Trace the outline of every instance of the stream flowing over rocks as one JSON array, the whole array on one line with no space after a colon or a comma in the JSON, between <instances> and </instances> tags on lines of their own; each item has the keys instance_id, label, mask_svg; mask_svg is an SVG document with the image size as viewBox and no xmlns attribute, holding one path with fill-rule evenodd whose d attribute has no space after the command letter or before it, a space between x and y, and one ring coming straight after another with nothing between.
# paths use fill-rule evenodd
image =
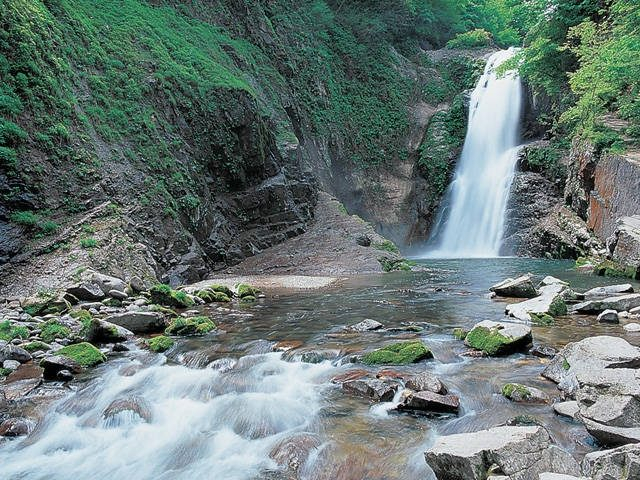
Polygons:
<instances>
[{"instance_id":1,"label":"stream flowing over rocks","mask_svg":"<svg viewBox=\"0 0 640 480\"><path fill-rule=\"evenodd\" d=\"M417 271L316 283L319 289L292 289L289 281L314 284L301 276L276 284L276 277L255 278L251 286L238 277L222 277L177 289L111 277L87 270L76 283L55 295L7 300L1 308L0 455L3 475L9 479L121 478L330 479L526 480L636 478L640 440L640 337L624 328L640 318L634 311L616 311L621 324L598 322L597 311L575 309L584 302L605 302L607 306L632 307L627 299L640 287L635 283L617 284L569 270L566 262L496 259L471 261L425 261ZM521 312L521 319L504 313Z\"/></svg>"}]
</instances>

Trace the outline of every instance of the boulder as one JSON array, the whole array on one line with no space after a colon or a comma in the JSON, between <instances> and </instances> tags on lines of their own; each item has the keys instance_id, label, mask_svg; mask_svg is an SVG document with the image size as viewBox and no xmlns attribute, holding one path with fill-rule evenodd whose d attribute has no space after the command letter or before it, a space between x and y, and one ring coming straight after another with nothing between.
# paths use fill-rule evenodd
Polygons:
<instances>
[{"instance_id":1,"label":"boulder","mask_svg":"<svg viewBox=\"0 0 640 480\"><path fill-rule=\"evenodd\" d=\"M540 426L503 426L481 431L439 437L434 444L425 454L426 460L439 480L485 480L489 469L496 475L500 474L508 476L510 480L537 480L540 473L550 472L573 475L578 475L580 471L578 465L571 455L551 444L551 440L546 430Z\"/></svg>"},{"instance_id":2,"label":"boulder","mask_svg":"<svg viewBox=\"0 0 640 480\"><path fill-rule=\"evenodd\" d=\"M121 292L125 292L127 285L123 280L118 278L98 273L99 272L92 272L90 277L92 282L100 287L104 294L107 295L113 290Z\"/></svg>"},{"instance_id":3,"label":"boulder","mask_svg":"<svg viewBox=\"0 0 640 480\"><path fill-rule=\"evenodd\" d=\"M29 419L19 417L21 418L10 418L1 423L0 424L0 436L9 437L15 437L28 435L33 430L35 426L35 422Z\"/></svg>"},{"instance_id":4,"label":"boulder","mask_svg":"<svg viewBox=\"0 0 640 480\"><path fill-rule=\"evenodd\" d=\"M512 353L522 349L531 343L532 339L530 327L526 325L503 322L497 322L486 320L476 324L467 335L465 339L465 344L477 350L484 352L489 355L500 355Z\"/></svg>"},{"instance_id":5,"label":"boulder","mask_svg":"<svg viewBox=\"0 0 640 480\"><path fill-rule=\"evenodd\" d=\"M447 394L447 387L442 383L438 377L428 372L423 372L407 379L405 383L405 387L416 392L427 391L439 394Z\"/></svg>"},{"instance_id":6,"label":"boulder","mask_svg":"<svg viewBox=\"0 0 640 480\"><path fill-rule=\"evenodd\" d=\"M564 402L559 402L554 404L553 407L554 410L558 415L574 419L575 420L577 419L577 415L579 412L579 405L577 401L566 401Z\"/></svg>"},{"instance_id":7,"label":"boulder","mask_svg":"<svg viewBox=\"0 0 640 480\"><path fill-rule=\"evenodd\" d=\"M86 335L88 341L92 343L116 343L124 341L134 336L133 332L123 327L107 321L93 318Z\"/></svg>"},{"instance_id":8,"label":"boulder","mask_svg":"<svg viewBox=\"0 0 640 480\"><path fill-rule=\"evenodd\" d=\"M458 413L460 405L459 398L454 395L442 395L429 391L419 391L408 395L396 408L400 411L412 411L434 413Z\"/></svg>"},{"instance_id":9,"label":"boulder","mask_svg":"<svg viewBox=\"0 0 640 480\"><path fill-rule=\"evenodd\" d=\"M398 383L369 378L362 378L354 380L349 380L342 383L342 387L345 392L355 395L369 398L375 401L391 401L399 387Z\"/></svg>"},{"instance_id":10,"label":"boulder","mask_svg":"<svg viewBox=\"0 0 640 480\"><path fill-rule=\"evenodd\" d=\"M618 219L615 231L613 235L607 239L607 244L612 254L613 259L625 267L625 273L630 276L640 279L640 215L624 216Z\"/></svg>"},{"instance_id":11,"label":"boulder","mask_svg":"<svg viewBox=\"0 0 640 480\"><path fill-rule=\"evenodd\" d=\"M21 364L18 361L14 360L5 360L1 365L3 369L13 371L17 370Z\"/></svg>"},{"instance_id":12,"label":"boulder","mask_svg":"<svg viewBox=\"0 0 640 480\"><path fill-rule=\"evenodd\" d=\"M533 316L549 315L553 317L566 314L567 312L567 307L562 295L567 288L564 284L554 283L552 284L543 286L539 289L540 295L523 302L508 305L506 308L506 314L523 321L531 321Z\"/></svg>"},{"instance_id":13,"label":"boulder","mask_svg":"<svg viewBox=\"0 0 640 480\"><path fill-rule=\"evenodd\" d=\"M546 286L556 284L563 285L568 287L569 283L552 276L548 276L544 277L540 284L540 286Z\"/></svg>"},{"instance_id":14,"label":"boulder","mask_svg":"<svg viewBox=\"0 0 640 480\"><path fill-rule=\"evenodd\" d=\"M632 444L609 450L599 451L588 453L584 458L582 464L583 473L588 476L593 480L631 480L640 479L640 444Z\"/></svg>"},{"instance_id":15,"label":"boulder","mask_svg":"<svg viewBox=\"0 0 640 480\"><path fill-rule=\"evenodd\" d=\"M640 332L640 324L638 323L633 322L631 323L625 324L623 327L624 330L628 332Z\"/></svg>"},{"instance_id":16,"label":"boulder","mask_svg":"<svg viewBox=\"0 0 640 480\"><path fill-rule=\"evenodd\" d=\"M380 330L383 326L383 324L375 320L371 319L366 319L351 326L345 327L345 331L352 332L362 332Z\"/></svg>"},{"instance_id":17,"label":"boulder","mask_svg":"<svg viewBox=\"0 0 640 480\"><path fill-rule=\"evenodd\" d=\"M606 310L625 311L629 311L636 307L640 307L640 294L636 293L617 296L612 296L597 300L590 300L577 304L572 307L571 311L577 313L596 314Z\"/></svg>"},{"instance_id":18,"label":"boulder","mask_svg":"<svg viewBox=\"0 0 640 480\"><path fill-rule=\"evenodd\" d=\"M538 293L532 281L532 275L524 275L515 279L507 279L493 286L488 289L493 292L498 296L520 298L531 298L536 297Z\"/></svg>"},{"instance_id":19,"label":"boulder","mask_svg":"<svg viewBox=\"0 0 640 480\"><path fill-rule=\"evenodd\" d=\"M85 282L80 282L67 288L66 293L73 296L82 301L100 301L106 298L106 294L98 284L90 281L83 281Z\"/></svg>"},{"instance_id":20,"label":"boulder","mask_svg":"<svg viewBox=\"0 0 640 480\"><path fill-rule=\"evenodd\" d=\"M119 300L124 300L128 298L129 297L127 293L117 290L109 290L108 295L110 297Z\"/></svg>"},{"instance_id":21,"label":"boulder","mask_svg":"<svg viewBox=\"0 0 640 480\"><path fill-rule=\"evenodd\" d=\"M276 463L280 468L293 473L295 478L299 478L296 474L300 468L305 464L311 453L320 448L322 444L320 439L317 435L310 433L302 432L297 433L285 438L276 444L272 449L269 455Z\"/></svg>"},{"instance_id":22,"label":"boulder","mask_svg":"<svg viewBox=\"0 0 640 480\"><path fill-rule=\"evenodd\" d=\"M545 358L551 358L559 352L553 347L548 345L538 344L532 347L529 351L530 354L538 357Z\"/></svg>"},{"instance_id":23,"label":"boulder","mask_svg":"<svg viewBox=\"0 0 640 480\"><path fill-rule=\"evenodd\" d=\"M152 420L151 407L147 401L143 397L137 396L130 396L123 398L117 399L110 403L108 407L103 412L104 423L111 424L117 423L116 416L122 413L125 413L131 415L135 415L148 424Z\"/></svg>"},{"instance_id":24,"label":"boulder","mask_svg":"<svg viewBox=\"0 0 640 480\"><path fill-rule=\"evenodd\" d=\"M597 336L584 339L578 342L569 343L557 354L545 368L542 373L544 377L558 383L558 388L568 394L573 395L578 387L576 375L604 369L635 368L640 367L640 348L631 345L623 338L608 336Z\"/></svg>"},{"instance_id":25,"label":"boulder","mask_svg":"<svg viewBox=\"0 0 640 480\"><path fill-rule=\"evenodd\" d=\"M514 402L523 403L548 403L550 400L548 395L544 392L536 388L516 383L507 383L502 388L501 392L504 397Z\"/></svg>"},{"instance_id":26,"label":"boulder","mask_svg":"<svg viewBox=\"0 0 640 480\"><path fill-rule=\"evenodd\" d=\"M7 360L14 360L24 364L32 359L32 357L30 353L24 349L18 346L12 344L8 344L1 348L0 349L0 364Z\"/></svg>"},{"instance_id":27,"label":"boulder","mask_svg":"<svg viewBox=\"0 0 640 480\"><path fill-rule=\"evenodd\" d=\"M15 371L10 374L6 379L3 386L0 389L0 397L4 397L8 401L14 401L23 399L39 386L42 382L42 374L43 370L37 366L30 363L22 365Z\"/></svg>"},{"instance_id":28,"label":"boulder","mask_svg":"<svg viewBox=\"0 0 640 480\"><path fill-rule=\"evenodd\" d=\"M616 324L619 323L619 317L618 312L614 310L609 309L604 311L598 315L597 320L600 323L612 323Z\"/></svg>"},{"instance_id":29,"label":"boulder","mask_svg":"<svg viewBox=\"0 0 640 480\"><path fill-rule=\"evenodd\" d=\"M591 435L604 445L615 445L640 442L640 370L624 368L602 368L597 370L581 372L577 374L578 388L575 395L579 408L579 417Z\"/></svg>"},{"instance_id":30,"label":"boulder","mask_svg":"<svg viewBox=\"0 0 640 480\"><path fill-rule=\"evenodd\" d=\"M599 287L594 288L589 290L584 293L585 299L590 300L600 297L604 298L620 294L631 293L635 292L631 284L621 284L619 285L615 285Z\"/></svg>"},{"instance_id":31,"label":"boulder","mask_svg":"<svg viewBox=\"0 0 640 480\"><path fill-rule=\"evenodd\" d=\"M64 356L54 355L43 358L39 365L44 369L44 377L48 379L56 379L59 371L67 370L73 373L78 373L82 371L82 366L74 360Z\"/></svg>"},{"instance_id":32,"label":"boulder","mask_svg":"<svg viewBox=\"0 0 640 480\"><path fill-rule=\"evenodd\" d=\"M560 474L554 473L547 472L539 474L539 480L591 480L584 477L579 477L572 475Z\"/></svg>"},{"instance_id":33,"label":"boulder","mask_svg":"<svg viewBox=\"0 0 640 480\"><path fill-rule=\"evenodd\" d=\"M154 333L162 331L165 329L165 324L163 316L160 312L151 312L130 311L111 315L103 319L107 322L124 328L129 331L137 334L146 333Z\"/></svg>"}]
</instances>

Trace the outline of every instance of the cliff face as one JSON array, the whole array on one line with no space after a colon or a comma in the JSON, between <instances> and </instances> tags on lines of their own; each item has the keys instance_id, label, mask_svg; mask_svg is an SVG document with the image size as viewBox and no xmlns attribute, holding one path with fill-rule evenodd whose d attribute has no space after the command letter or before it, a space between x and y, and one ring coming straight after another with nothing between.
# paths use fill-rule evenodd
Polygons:
<instances>
[{"instance_id":1,"label":"cliff face","mask_svg":"<svg viewBox=\"0 0 640 480\"><path fill-rule=\"evenodd\" d=\"M64 257L68 263L49 270L70 272L88 263L115 274L122 267L125 251L139 252L140 265L125 267L174 283L197 280L211 270L224 268L304 231L312 220L319 189L335 194L349 210L371 221L378 229L401 243L426 231L449 175L451 163L462 140L464 121L459 108L461 92L473 85L478 66L475 53L433 58L420 49L417 41L367 29L369 11L342 3L276 0L265 2L230 0L195 2L127 0L123 2L75 0L32 1L9 0L0 4L0 72L3 88L0 94L0 263L4 263L2 283L15 283L29 269ZM448 139L434 157L430 143L437 134Z\"/></svg>"}]
</instances>

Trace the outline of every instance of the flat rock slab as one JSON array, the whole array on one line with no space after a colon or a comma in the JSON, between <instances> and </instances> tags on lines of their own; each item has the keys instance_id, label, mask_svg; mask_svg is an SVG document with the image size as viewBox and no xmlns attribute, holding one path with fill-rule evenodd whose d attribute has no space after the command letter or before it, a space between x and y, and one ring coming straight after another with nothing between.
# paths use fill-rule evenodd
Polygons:
<instances>
[{"instance_id":1,"label":"flat rock slab","mask_svg":"<svg viewBox=\"0 0 640 480\"><path fill-rule=\"evenodd\" d=\"M577 401L567 401L565 402L559 402L554 404L553 407L554 410L558 415L574 419L575 420L579 411L579 406Z\"/></svg>"},{"instance_id":2,"label":"flat rock slab","mask_svg":"<svg viewBox=\"0 0 640 480\"><path fill-rule=\"evenodd\" d=\"M640 294L636 293L623 295L606 297L600 300L591 300L574 305L571 310L573 312L591 314L595 314L600 313L606 310L625 311L629 311L636 307L640 307Z\"/></svg>"},{"instance_id":3,"label":"flat rock slab","mask_svg":"<svg viewBox=\"0 0 640 480\"><path fill-rule=\"evenodd\" d=\"M439 394L446 394L447 390L446 386L441 381L438 377L428 372L423 372L407 379L405 383L405 387L416 392L424 391L428 391Z\"/></svg>"},{"instance_id":4,"label":"flat rock slab","mask_svg":"<svg viewBox=\"0 0 640 480\"><path fill-rule=\"evenodd\" d=\"M540 287L540 295L523 302L507 305L505 310L506 314L523 321L531 321L531 313L538 315L549 314L553 308L554 302L561 300L561 294L567 289L566 285L555 283Z\"/></svg>"},{"instance_id":5,"label":"flat rock slab","mask_svg":"<svg viewBox=\"0 0 640 480\"><path fill-rule=\"evenodd\" d=\"M615 285L599 287L594 288L589 290L584 293L584 295L587 300L591 300L595 297L602 297L604 298L621 294L630 293L634 292L633 286L630 284L621 284L619 285Z\"/></svg>"},{"instance_id":6,"label":"flat rock slab","mask_svg":"<svg viewBox=\"0 0 640 480\"><path fill-rule=\"evenodd\" d=\"M499 470L495 475L502 474L507 476L512 480L538 480L539 473L550 472L574 475L580 474L579 466L570 454L552 445L547 431L539 426L525 426L521 427L504 426L476 432L457 434L439 437L433 446L425 454L425 458L439 480L486 480L488 469L495 465Z\"/></svg>"},{"instance_id":7,"label":"flat rock slab","mask_svg":"<svg viewBox=\"0 0 640 480\"><path fill-rule=\"evenodd\" d=\"M536 297L538 293L532 281L532 275L524 275L515 279L507 279L493 286L488 289L493 292L498 296L518 298L531 298Z\"/></svg>"},{"instance_id":8,"label":"flat rock slab","mask_svg":"<svg viewBox=\"0 0 640 480\"><path fill-rule=\"evenodd\" d=\"M345 392L355 395L371 399L375 401L392 401L399 386L399 384L372 378L362 378L355 380L349 380L342 383L342 387Z\"/></svg>"},{"instance_id":9,"label":"flat rock slab","mask_svg":"<svg viewBox=\"0 0 640 480\"><path fill-rule=\"evenodd\" d=\"M430 413L458 413L460 404L459 399L456 395L442 395L428 391L419 391L421 392L412 393L406 397L402 403L396 408L400 411L416 411Z\"/></svg>"},{"instance_id":10,"label":"flat rock slab","mask_svg":"<svg viewBox=\"0 0 640 480\"><path fill-rule=\"evenodd\" d=\"M140 312L130 311L111 315L105 318L104 321L117 325L131 332L139 334L142 333L153 333L165 330L165 324L163 315L158 312Z\"/></svg>"},{"instance_id":11,"label":"flat rock slab","mask_svg":"<svg viewBox=\"0 0 640 480\"><path fill-rule=\"evenodd\" d=\"M345 327L345 331L357 333L364 332L380 330L383 326L383 324L375 320L371 319L366 319L351 326Z\"/></svg>"}]
</instances>

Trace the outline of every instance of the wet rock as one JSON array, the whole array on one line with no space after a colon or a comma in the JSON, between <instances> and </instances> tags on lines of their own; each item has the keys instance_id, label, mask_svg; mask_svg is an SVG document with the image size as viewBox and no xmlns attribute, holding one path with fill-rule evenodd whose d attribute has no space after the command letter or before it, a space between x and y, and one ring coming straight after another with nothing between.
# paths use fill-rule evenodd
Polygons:
<instances>
[{"instance_id":1,"label":"wet rock","mask_svg":"<svg viewBox=\"0 0 640 480\"><path fill-rule=\"evenodd\" d=\"M93 318L92 320L86 336L88 341L92 343L116 343L124 341L134 336L133 332L123 327L107 321Z\"/></svg>"},{"instance_id":2,"label":"wet rock","mask_svg":"<svg viewBox=\"0 0 640 480\"><path fill-rule=\"evenodd\" d=\"M125 312L121 313L115 314L109 316L104 319L105 321L124 328L136 334L145 333L154 333L162 331L165 329L165 322L162 314L158 312Z\"/></svg>"},{"instance_id":3,"label":"wet rock","mask_svg":"<svg viewBox=\"0 0 640 480\"><path fill-rule=\"evenodd\" d=\"M439 480L484 480L490 470L495 474L504 474L512 480L537 480L539 473L550 472L574 475L580 474L579 466L570 454L551 444L551 440L546 430L539 426L504 426L476 432L451 435L439 437L432 448L425 452L425 458Z\"/></svg>"},{"instance_id":4,"label":"wet rock","mask_svg":"<svg viewBox=\"0 0 640 480\"><path fill-rule=\"evenodd\" d=\"M502 388L501 392L504 397L514 402L523 403L548 403L550 399L546 393L536 388L516 383L507 383Z\"/></svg>"},{"instance_id":5,"label":"wet rock","mask_svg":"<svg viewBox=\"0 0 640 480\"><path fill-rule=\"evenodd\" d=\"M602 312L606 310L627 311L640 306L640 294L635 293L618 296L613 296L598 300L591 300L574 305L571 310L572 312L594 314Z\"/></svg>"},{"instance_id":6,"label":"wet rock","mask_svg":"<svg viewBox=\"0 0 640 480\"><path fill-rule=\"evenodd\" d=\"M531 298L536 297L538 293L532 281L532 275L525 275L514 279L509 278L493 286L488 289L496 294L496 295L504 297L523 298Z\"/></svg>"},{"instance_id":7,"label":"wet rock","mask_svg":"<svg viewBox=\"0 0 640 480\"><path fill-rule=\"evenodd\" d=\"M458 413L460 405L458 396L452 395L442 395L429 391L419 391L408 395L396 408L400 411L413 411L439 413Z\"/></svg>"},{"instance_id":8,"label":"wet rock","mask_svg":"<svg viewBox=\"0 0 640 480\"><path fill-rule=\"evenodd\" d=\"M577 375L583 373L587 374L603 369L636 368L640 367L640 348L630 345L625 339L609 336L589 337L578 342L569 343L555 356L543 371L541 375L559 384L557 388L572 396L578 388Z\"/></svg>"},{"instance_id":9,"label":"wet rock","mask_svg":"<svg viewBox=\"0 0 640 480\"><path fill-rule=\"evenodd\" d=\"M82 369L81 365L75 361L67 357L58 355L53 355L44 358L40 363L40 365L44 370L44 377L47 379L57 379L57 373L63 370L67 370L73 373L80 373Z\"/></svg>"},{"instance_id":10,"label":"wet rock","mask_svg":"<svg viewBox=\"0 0 640 480\"><path fill-rule=\"evenodd\" d=\"M506 314L523 321L531 321L533 316L549 315L553 317L566 314L567 312L567 307L562 295L567 288L564 284L554 283L552 284L543 286L539 289L540 295L523 302L507 305L505 310Z\"/></svg>"},{"instance_id":11,"label":"wet rock","mask_svg":"<svg viewBox=\"0 0 640 480\"><path fill-rule=\"evenodd\" d=\"M340 375L338 375L332 378L331 381L333 383L341 384L347 381L357 380L369 375L368 371L361 369L351 370Z\"/></svg>"},{"instance_id":12,"label":"wet rock","mask_svg":"<svg viewBox=\"0 0 640 480\"><path fill-rule=\"evenodd\" d=\"M114 400L103 412L103 417L107 424L117 423L116 416L124 412L135 415L147 423L150 423L152 419L151 407L147 401L142 397L134 396Z\"/></svg>"},{"instance_id":13,"label":"wet rock","mask_svg":"<svg viewBox=\"0 0 640 480\"><path fill-rule=\"evenodd\" d=\"M608 310L604 311L598 315L597 320L600 323L615 323L615 324L619 323L619 319L618 312L614 310Z\"/></svg>"},{"instance_id":14,"label":"wet rock","mask_svg":"<svg viewBox=\"0 0 640 480\"><path fill-rule=\"evenodd\" d=\"M298 340L284 340L286 341L281 341L277 343L273 346L273 351L280 351L285 352L299 348L303 345L303 342Z\"/></svg>"},{"instance_id":15,"label":"wet rock","mask_svg":"<svg viewBox=\"0 0 640 480\"><path fill-rule=\"evenodd\" d=\"M533 346L529 351L530 354L538 357L545 358L551 358L557 354L557 350L553 347L546 345L539 344Z\"/></svg>"},{"instance_id":16,"label":"wet rock","mask_svg":"<svg viewBox=\"0 0 640 480\"><path fill-rule=\"evenodd\" d=\"M375 320L371 319L366 319L361 322L347 327L345 327L345 331L352 332L363 332L379 330L383 327L383 324Z\"/></svg>"},{"instance_id":17,"label":"wet rock","mask_svg":"<svg viewBox=\"0 0 640 480\"><path fill-rule=\"evenodd\" d=\"M117 352L118 353L130 351L130 348L127 346L121 343L117 343L113 345L112 350L113 352Z\"/></svg>"},{"instance_id":18,"label":"wet rock","mask_svg":"<svg viewBox=\"0 0 640 480\"><path fill-rule=\"evenodd\" d=\"M399 383L394 383L377 379L367 378L359 378L361 379L345 381L341 384L344 391L351 394L369 398L375 401L391 401L399 387Z\"/></svg>"},{"instance_id":19,"label":"wet rock","mask_svg":"<svg viewBox=\"0 0 640 480\"><path fill-rule=\"evenodd\" d=\"M427 391L439 394L447 394L447 387L442 383L438 377L428 372L424 372L410 377L405 383L405 387L417 392Z\"/></svg>"},{"instance_id":20,"label":"wet rock","mask_svg":"<svg viewBox=\"0 0 640 480\"><path fill-rule=\"evenodd\" d=\"M14 360L20 363L25 363L31 360L32 356L29 352L22 348L12 344L8 344L0 349L0 363L4 363L4 361L9 360Z\"/></svg>"},{"instance_id":21,"label":"wet rock","mask_svg":"<svg viewBox=\"0 0 640 480\"><path fill-rule=\"evenodd\" d=\"M492 356L508 354L522 349L531 343L532 339L530 327L526 325L503 322L495 322L486 320L475 324L465 339L465 344L468 346Z\"/></svg>"},{"instance_id":22,"label":"wet rock","mask_svg":"<svg viewBox=\"0 0 640 480\"><path fill-rule=\"evenodd\" d=\"M363 363L371 365L403 365L412 363L416 363L424 359L433 358L432 352L420 341L407 341L405 342L397 342L368 353L363 358Z\"/></svg>"},{"instance_id":23,"label":"wet rock","mask_svg":"<svg viewBox=\"0 0 640 480\"><path fill-rule=\"evenodd\" d=\"M579 406L577 401L567 401L563 402L554 403L553 408L558 415L574 419L577 419L577 415L579 411Z\"/></svg>"},{"instance_id":24,"label":"wet rock","mask_svg":"<svg viewBox=\"0 0 640 480\"><path fill-rule=\"evenodd\" d=\"M607 297L614 296L619 294L632 293L634 292L633 286L630 284L621 284L619 285L615 285L599 287L594 288L589 290L584 293L585 298L589 300L593 299L595 297Z\"/></svg>"},{"instance_id":25,"label":"wet rock","mask_svg":"<svg viewBox=\"0 0 640 480\"><path fill-rule=\"evenodd\" d=\"M317 435L309 433L297 433L284 439L274 446L269 455L277 464L281 468L289 471L296 474L302 465L303 466L312 452L320 447L322 443Z\"/></svg>"},{"instance_id":26,"label":"wet rock","mask_svg":"<svg viewBox=\"0 0 640 480\"><path fill-rule=\"evenodd\" d=\"M582 464L583 473L588 476L593 480L634 480L640 478L640 444L632 444L609 450L599 451L588 453L584 458Z\"/></svg>"},{"instance_id":27,"label":"wet rock","mask_svg":"<svg viewBox=\"0 0 640 480\"><path fill-rule=\"evenodd\" d=\"M21 364L18 361L14 360L5 360L2 364L2 368L6 369L7 370L14 371L18 369Z\"/></svg>"},{"instance_id":28,"label":"wet rock","mask_svg":"<svg viewBox=\"0 0 640 480\"><path fill-rule=\"evenodd\" d=\"M638 323L633 322L631 323L625 324L623 327L624 330L628 332L640 332L640 324Z\"/></svg>"},{"instance_id":29,"label":"wet rock","mask_svg":"<svg viewBox=\"0 0 640 480\"><path fill-rule=\"evenodd\" d=\"M3 397L8 401L13 401L25 398L42 383L42 378L43 370L39 367L30 363L22 365L15 371L10 374L6 379L4 384L0 389Z\"/></svg>"},{"instance_id":30,"label":"wet rock","mask_svg":"<svg viewBox=\"0 0 640 480\"><path fill-rule=\"evenodd\" d=\"M25 418L10 418L1 423L0 424L0 436L8 437L12 437L25 436L32 432L36 424L32 420Z\"/></svg>"}]
</instances>

